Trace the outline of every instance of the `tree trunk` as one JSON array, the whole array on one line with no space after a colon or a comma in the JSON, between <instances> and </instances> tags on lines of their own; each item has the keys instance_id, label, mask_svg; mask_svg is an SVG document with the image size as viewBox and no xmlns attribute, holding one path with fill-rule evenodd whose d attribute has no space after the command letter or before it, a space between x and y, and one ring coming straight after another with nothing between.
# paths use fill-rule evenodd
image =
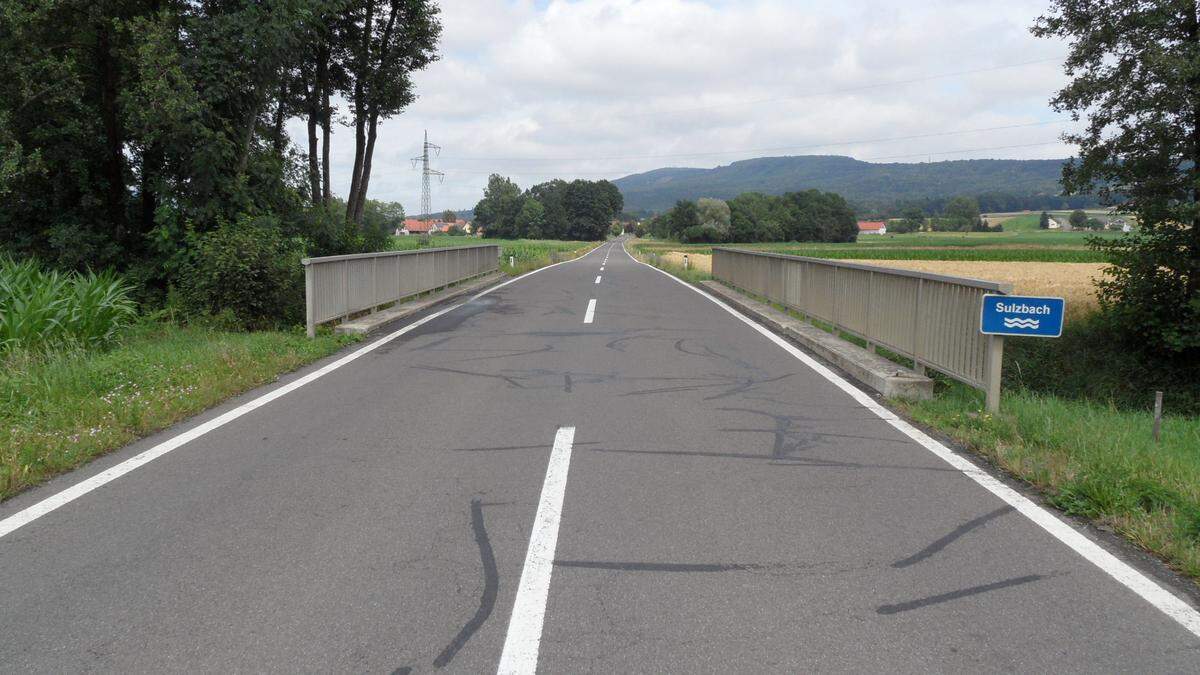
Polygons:
<instances>
[{"instance_id":1,"label":"tree trunk","mask_svg":"<svg viewBox=\"0 0 1200 675\"><path fill-rule=\"evenodd\" d=\"M319 105L319 99L315 91L315 82L311 91L310 89L307 117L308 147L308 166L310 193L310 199L314 205L322 204L319 160L318 136L317 132L321 111Z\"/></svg>"},{"instance_id":2,"label":"tree trunk","mask_svg":"<svg viewBox=\"0 0 1200 675\"><path fill-rule=\"evenodd\" d=\"M370 115L367 140L361 173L358 195L355 206L355 213L354 222L361 223L365 213L365 203L367 198L373 155L377 134L378 112L373 110Z\"/></svg>"},{"instance_id":3,"label":"tree trunk","mask_svg":"<svg viewBox=\"0 0 1200 675\"><path fill-rule=\"evenodd\" d=\"M1190 258L1194 268L1188 276L1186 284L1186 297L1195 297L1200 291L1200 268L1200 75L1193 74L1188 80L1188 94L1192 107L1191 151L1192 165L1189 171L1192 186L1191 197L1193 211L1190 231ZM1200 17L1197 13L1197 2L1190 2L1188 6L1187 18L1185 22L1188 40L1193 47L1193 58L1200 49Z\"/></svg>"},{"instance_id":4,"label":"tree trunk","mask_svg":"<svg viewBox=\"0 0 1200 675\"><path fill-rule=\"evenodd\" d=\"M374 0L367 0L362 37L356 62L353 97L355 133L355 154L352 168L351 183L347 199L346 218L348 222L358 223L356 208L361 188L363 164L366 148L366 133L365 126L367 121L366 96L364 81L368 76L371 61L370 52L375 6Z\"/></svg>"},{"instance_id":5,"label":"tree trunk","mask_svg":"<svg viewBox=\"0 0 1200 675\"><path fill-rule=\"evenodd\" d=\"M289 94L289 88L286 79L281 86L277 106L274 112L273 129L273 138L272 143L273 151L278 155L282 153L286 147L286 141L284 125L286 121L286 117L285 112L287 108L286 100Z\"/></svg>"},{"instance_id":6,"label":"tree trunk","mask_svg":"<svg viewBox=\"0 0 1200 675\"><path fill-rule=\"evenodd\" d=\"M254 132L262 105L262 97L256 96L253 102L251 109L247 114L244 123L243 136L241 140L241 147L236 165L237 167L236 175L240 177L245 174L248 163L248 159L253 141L254 136Z\"/></svg>"},{"instance_id":7,"label":"tree trunk","mask_svg":"<svg viewBox=\"0 0 1200 675\"><path fill-rule=\"evenodd\" d=\"M140 233L144 235L152 230L156 224L156 214L158 203L155 183L162 169L164 158L163 147L155 141L143 153L141 170L140 191Z\"/></svg>"},{"instance_id":8,"label":"tree trunk","mask_svg":"<svg viewBox=\"0 0 1200 675\"><path fill-rule=\"evenodd\" d=\"M350 184L346 207L346 218L347 222L357 223L356 214L356 208L361 182L361 175L366 146L365 119L362 110L363 94L361 80L355 84L355 151Z\"/></svg>"},{"instance_id":9,"label":"tree trunk","mask_svg":"<svg viewBox=\"0 0 1200 675\"><path fill-rule=\"evenodd\" d=\"M322 43L318 48L315 92L320 111L320 123L322 131L322 138L321 161L322 167L321 180L320 203L327 205L331 202L330 169L331 112L330 99L329 66L330 54L327 44ZM314 191L314 200L318 194Z\"/></svg>"},{"instance_id":10,"label":"tree trunk","mask_svg":"<svg viewBox=\"0 0 1200 675\"><path fill-rule=\"evenodd\" d=\"M108 25L103 23L99 28L96 54L100 75L100 114L105 136L105 155L102 168L105 185L105 213L117 241L124 240L128 234L126 226L126 187L125 180L124 145L117 108L119 77Z\"/></svg>"}]
</instances>

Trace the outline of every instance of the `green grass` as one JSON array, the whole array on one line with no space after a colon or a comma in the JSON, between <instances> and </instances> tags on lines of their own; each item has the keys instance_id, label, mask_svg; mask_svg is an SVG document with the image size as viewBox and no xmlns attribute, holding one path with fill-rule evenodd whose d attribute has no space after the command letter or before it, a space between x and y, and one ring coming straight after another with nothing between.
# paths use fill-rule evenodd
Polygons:
<instances>
[{"instance_id":1,"label":"green grass","mask_svg":"<svg viewBox=\"0 0 1200 675\"><path fill-rule=\"evenodd\" d=\"M598 246L600 242L566 241L559 240L499 239L436 235L431 237L413 236L398 236L393 238L393 250L412 250L420 248L496 244L501 247L501 270L512 277L556 262L580 256ZM513 265L509 264L510 255L513 259Z\"/></svg>"},{"instance_id":2,"label":"green grass","mask_svg":"<svg viewBox=\"0 0 1200 675\"><path fill-rule=\"evenodd\" d=\"M273 380L279 375L327 355L355 339L324 334L310 341L302 331L235 333L166 324L147 324L134 327L109 351L68 349L47 353L13 352L3 361L0 373L0 500L203 410L231 396Z\"/></svg>"},{"instance_id":3,"label":"green grass","mask_svg":"<svg viewBox=\"0 0 1200 675\"><path fill-rule=\"evenodd\" d=\"M1002 226L1005 232L1037 232L1040 228L1040 213L1030 213L1021 215L1006 219L1002 222ZM995 222L990 217L989 222Z\"/></svg>"},{"instance_id":4,"label":"green grass","mask_svg":"<svg viewBox=\"0 0 1200 675\"><path fill-rule=\"evenodd\" d=\"M928 402L898 401L894 403L919 422L941 430L1003 470L1039 489L1050 503L1069 514L1088 518L1117 532L1194 580L1200 577L1200 417L1165 416L1160 445L1152 440L1152 418L1149 412L1120 410L1104 404L1041 395L1020 389L1004 394L1000 415L983 414L981 394L957 383L939 383L938 397Z\"/></svg>"},{"instance_id":5,"label":"green grass","mask_svg":"<svg viewBox=\"0 0 1200 675\"><path fill-rule=\"evenodd\" d=\"M781 242L725 245L762 251L834 259L985 261L1016 262L1106 262L1106 256L1087 247L1088 233L1052 232L1038 230L1030 232L978 233L916 233L900 235L864 235L855 243L841 244ZM637 241L632 247L645 252L677 251L710 255L713 244L686 244L652 239ZM1120 233L1098 233L1103 238L1113 238Z\"/></svg>"}]
</instances>

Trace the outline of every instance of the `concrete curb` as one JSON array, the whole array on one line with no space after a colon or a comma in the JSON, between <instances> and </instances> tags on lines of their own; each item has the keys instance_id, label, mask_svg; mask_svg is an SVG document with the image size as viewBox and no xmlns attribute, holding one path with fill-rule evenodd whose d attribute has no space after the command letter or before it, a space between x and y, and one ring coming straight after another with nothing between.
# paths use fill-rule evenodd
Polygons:
<instances>
[{"instance_id":1,"label":"concrete curb","mask_svg":"<svg viewBox=\"0 0 1200 675\"><path fill-rule=\"evenodd\" d=\"M455 286L422 298L394 306L388 309L372 313L338 325L333 329L336 334L369 334L396 320L401 319L445 301L476 292L493 284L505 276L502 272L492 272L473 282Z\"/></svg>"},{"instance_id":2,"label":"concrete curb","mask_svg":"<svg viewBox=\"0 0 1200 675\"><path fill-rule=\"evenodd\" d=\"M894 397L922 400L933 399L933 380L858 346L746 296L716 281L700 282L704 288L735 308L757 320L773 330L795 341L841 369L859 381L889 398Z\"/></svg>"}]
</instances>

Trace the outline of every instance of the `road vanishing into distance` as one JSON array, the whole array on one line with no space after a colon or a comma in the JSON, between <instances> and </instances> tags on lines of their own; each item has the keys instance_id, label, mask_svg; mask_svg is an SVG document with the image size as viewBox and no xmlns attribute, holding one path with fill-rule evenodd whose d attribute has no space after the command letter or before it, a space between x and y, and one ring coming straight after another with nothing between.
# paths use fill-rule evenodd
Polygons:
<instances>
[{"instance_id":1,"label":"road vanishing into distance","mask_svg":"<svg viewBox=\"0 0 1200 675\"><path fill-rule=\"evenodd\" d=\"M450 308L442 308L0 505L0 670L22 671L546 672L767 672L874 671L1197 672L1200 668L1200 619L1181 591L1130 564L893 415L839 376L703 294L631 258L617 242L577 260L538 270Z\"/></svg>"}]
</instances>

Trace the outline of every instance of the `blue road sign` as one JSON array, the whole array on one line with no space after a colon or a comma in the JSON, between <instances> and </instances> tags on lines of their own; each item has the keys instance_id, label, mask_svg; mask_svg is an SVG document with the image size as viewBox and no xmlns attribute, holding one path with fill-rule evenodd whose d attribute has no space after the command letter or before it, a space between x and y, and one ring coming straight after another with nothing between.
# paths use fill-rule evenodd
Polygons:
<instances>
[{"instance_id":1,"label":"blue road sign","mask_svg":"<svg viewBox=\"0 0 1200 675\"><path fill-rule=\"evenodd\" d=\"M1045 337L1061 337L1065 311L1065 299L1054 297L1035 297L987 294L983 296L980 326L981 333L995 335Z\"/></svg>"}]
</instances>

